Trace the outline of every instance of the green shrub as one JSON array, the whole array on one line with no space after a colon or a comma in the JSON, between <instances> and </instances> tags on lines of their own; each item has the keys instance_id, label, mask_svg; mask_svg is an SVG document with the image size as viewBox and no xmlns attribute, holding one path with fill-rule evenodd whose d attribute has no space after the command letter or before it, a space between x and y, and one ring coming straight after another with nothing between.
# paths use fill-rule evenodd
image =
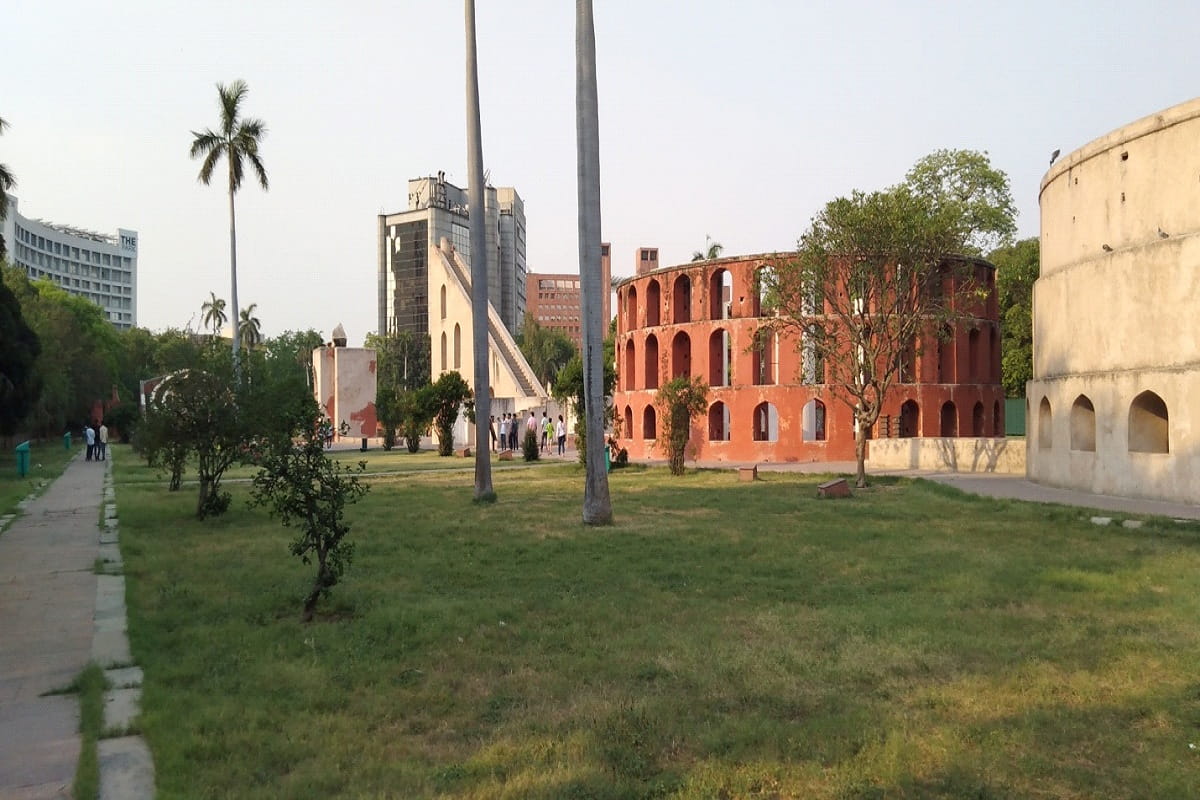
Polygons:
<instances>
[{"instance_id":1,"label":"green shrub","mask_svg":"<svg viewBox=\"0 0 1200 800\"><path fill-rule=\"evenodd\" d=\"M522 449L524 460L528 462L538 460L539 458L539 443L537 434L532 431L526 431L522 443Z\"/></svg>"}]
</instances>

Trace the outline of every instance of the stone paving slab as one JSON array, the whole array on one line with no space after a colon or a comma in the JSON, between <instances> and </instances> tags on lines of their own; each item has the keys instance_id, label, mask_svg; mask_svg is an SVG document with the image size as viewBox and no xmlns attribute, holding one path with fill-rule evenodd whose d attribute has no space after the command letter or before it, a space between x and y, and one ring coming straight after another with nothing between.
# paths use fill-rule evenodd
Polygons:
<instances>
[{"instance_id":1,"label":"stone paving slab","mask_svg":"<svg viewBox=\"0 0 1200 800\"><path fill-rule=\"evenodd\" d=\"M107 690L104 695L103 730L125 730L130 727L140 712L141 687L136 687Z\"/></svg>"},{"instance_id":2,"label":"stone paving slab","mask_svg":"<svg viewBox=\"0 0 1200 800\"><path fill-rule=\"evenodd\" d=\"M142 685L144 676L141 668L136 666L105 670L105 676L111 686L116 689L129 688Z\"/></svg>"},{"instance_id":3,"label":"stone paving slab","mask_svg":"<svg viewBox=\"0 0 1200 800\"><path fill-rule=\"evenodd\" d=\"M91 658L104 669L120 665L128 665L133 662L126 630L104 631L98 630L94 633L92 645Z\"/></svg>"},{"instance_id":4,"label":"stone paving slab","mask_svg":"<svg viewBox=\"0 0 1200 800\"><path fill-rule=\"evenodd\" d=\"M73 694L29 699L12 703L0 703L0 798L49 798L68 797L79 755L80 743L78 732L78 698Z\"/></svg>"},{"instance_id":5,"label":"stone paving slab","mask_svg":"<svg viewBox=\"0 0 1200 800\"><path fill-rule=\"evenodd\" d=\"M100 800L142 800L154 797L154 769L152 757L142 737L123 737L99 741L100 786L99 795Z\"/></svg>"}]
</instances>

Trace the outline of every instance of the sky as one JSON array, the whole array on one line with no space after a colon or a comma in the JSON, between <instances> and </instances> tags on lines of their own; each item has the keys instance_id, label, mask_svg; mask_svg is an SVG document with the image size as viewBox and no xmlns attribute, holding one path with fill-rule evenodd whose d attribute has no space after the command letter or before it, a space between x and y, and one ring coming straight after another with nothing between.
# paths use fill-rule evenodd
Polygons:
<instances>
[{"instance_id":1,"label":"sky","mask_svg":"<svg viewBox=\"0 0 1200 800\"><path fill-rule=\"evenodd\" d=\"M269 127L260 151L271 179L269 192L247 181L237 196L239 300L256 305L265 335L312 328L327 336L340 321L354 346L376 327L377 214L405 209L408 179L444 170L451 183L466 185L463 4L450 0L371 2L148 2L14 2L5 13L5 67L0 82L0 114L11 126L0 139L0 160L15 173L21 214L113 234L121 227L139 231L137 324L154 330L200 325L200 307L211 291L229 298L228 187L197 182L200 163L188 157L192 131L219 125L216 83L244 79L250 87L243 111ZM1199 93L1200 2L1151 0L1134 5L1103 0L889 2L857 0L595 0L599 95L603 239L612 243L614 277L632 274L636 247L658 246L662 264L684 263L712 237L730 256L793 249L814 213L836 196L895 185L916 160L940 147L982 150L1010 177L1021 237L1038 235L1038 188L1055 148L1065 154L1131 121L1187 100ZM494 186L515 186L526 203L528 266L534 272L577 272L574 86L574 4L564 0L476 0L484 161Z\"/></svg>"}]
</instances>

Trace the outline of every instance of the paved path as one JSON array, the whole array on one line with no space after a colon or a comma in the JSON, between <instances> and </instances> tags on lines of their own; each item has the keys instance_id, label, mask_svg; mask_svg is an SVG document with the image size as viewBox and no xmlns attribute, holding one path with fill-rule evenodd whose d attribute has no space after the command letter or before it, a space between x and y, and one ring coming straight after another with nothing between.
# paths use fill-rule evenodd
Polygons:
<instances>
[{"instance_id":1,"label":"paved path","mask_svg":"<svg viewBox=\"0 0 1200 800\"><path fill-rule=\"evenodd\" d=\"M41 693L68 685L85 667L92 654L97 578L93 570L98 551L98 525L106 465L76 457L57 480L0 534L0 800L33 800L43 798L68 798L80 750L77 695L41 697Z\"/></svg>"}]
</instances>

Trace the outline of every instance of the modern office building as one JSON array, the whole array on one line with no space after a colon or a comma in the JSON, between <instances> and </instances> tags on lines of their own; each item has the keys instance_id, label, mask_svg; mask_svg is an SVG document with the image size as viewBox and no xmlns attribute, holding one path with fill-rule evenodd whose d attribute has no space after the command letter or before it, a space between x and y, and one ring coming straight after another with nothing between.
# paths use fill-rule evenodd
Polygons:
<instances>
[{"instance_id":1,"label":"modern office building","mask_svg":"<svg viewBox=\"0 0 1200 800\"><path fill-rule=\"evenodd\" d=\"M404 331L420 334L429 334L429 263L444 237L469 266L472 258L470 242L467 191L447 182L442 172L435 176L412 179L408 183L408 210L378 216L378 329L380 333ZM515 335L524 319L526 304L526 233L523 201L514 188L487 186L484 193L489 296L492 305L510 333Z\"/></svg>"},{"instance_id":2,"label":"modern office building","mask_svg":"<svg viewBox=\"0 0 1200 800\"><path fill-rule=\"evenodd\" d=\"M116 235L109 235L22 216L18 211L18 198L9 195L8 214L2 226L10 263L24 270L31 279L47 278L71 294L87 298L101 307L112 324L120 330L136 326L138 235L136 231L119 228Z\"/></svg>"},{"instance_id":3,"label":"modern office building","mask_svg":"<svg viewBox=\"0 0 1200 800\"><path fill-rule=\"evenodd\" d=\"M559 273L554 274L529 272L527 276L526 299L527 312L543 327L563 333L575 343L576 347L582 350L582 304L579 274ZM610 244L602 243L601 248L602 287L604 287L602 317L606 326L611 318L610 308L611 278ZM607 327L602 333L607 337Z\"/></svg>"}]
</instances>

